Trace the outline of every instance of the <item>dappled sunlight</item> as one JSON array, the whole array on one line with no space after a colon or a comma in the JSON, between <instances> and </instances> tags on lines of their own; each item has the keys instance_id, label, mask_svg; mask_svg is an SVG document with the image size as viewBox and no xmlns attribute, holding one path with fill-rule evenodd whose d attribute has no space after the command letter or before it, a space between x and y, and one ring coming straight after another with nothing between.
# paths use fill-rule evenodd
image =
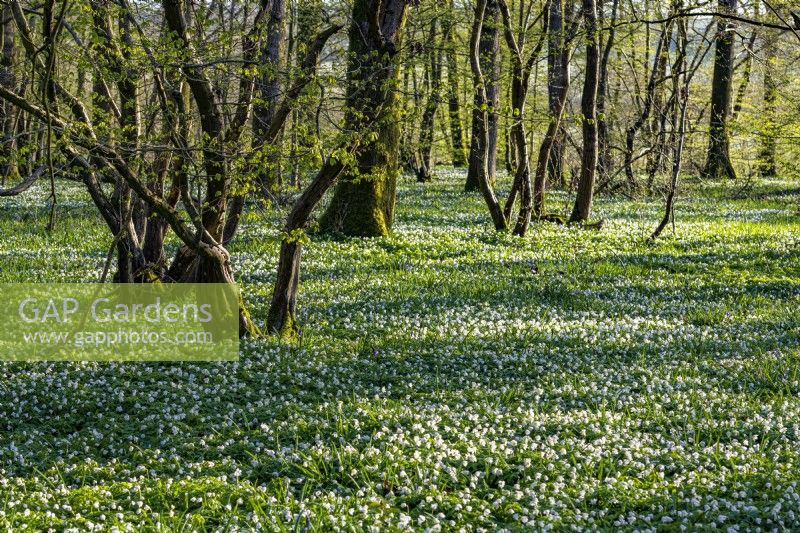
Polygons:
<instances>
[{"instance_id":1,"label":"dappled sunlight","mask_svg":"<svg viewBox=\"0 0 800 533\"><path fill-rule=\"evenodd\" d=\"M0 516L33 524L142 523L163 527L292 527L299 519L319 528L350 527L362 521L381 527L515 523L536 527L654 527L657 523L724 524L738 522L792 528L800 511L800 496L795 491L800 454L799 271L792 219L768 197L740 210L721 201L705 211L692 211L694 189L679 199L677 234L648 245L644 232L658 216L657 201L633 202L600 198L596 209L611 222L601 233L536 223L524 239L493 233L478 198L457 193L463 175L456 171L424 186L403 183L395 235L369 240L315 236L304 261L300 297L302 336L295 342L245 339L240 362L191 364L0 363L0 485L8 502ZM26 279L4 266L3 279L75 281L101 269L108 238L78 187L68 193L77 217L89 217L78 238L65 228L63 244L49 247L47 234L24 232L23 201L3 207L0 227L15 240L0 243L0 256L23 258L22 250L48 250L47 260L26 256ZM267 211L244 218L241 241L230 248L256 322L263 321L274 276L279 214Z\"/></svg>"}]
</instances>

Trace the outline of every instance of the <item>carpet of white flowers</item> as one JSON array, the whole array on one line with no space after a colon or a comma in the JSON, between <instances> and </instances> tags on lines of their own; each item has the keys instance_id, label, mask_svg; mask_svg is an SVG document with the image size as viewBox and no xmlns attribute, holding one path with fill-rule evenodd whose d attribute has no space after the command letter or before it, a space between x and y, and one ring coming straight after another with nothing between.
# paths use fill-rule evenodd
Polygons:
<instances>
[{"instance_id":1,"label":"carpet of white flowers","mask_svg":"<svg viewBox=\"0 0 800 533\"><path fill-rule=\"evenodd\" d=\"M638 201L598 197L594 216L607 221L601 232L536 223L524 239L494 233L480 197L461 193L461 173L441 173L433 184L402 183L394 236L367 240L316 236L304 256L300 299L302 339L291 344L269 339L245 341L239 363L0 363L0 530L247 530L284 531L517 530L792 530L800 526L800 191L789 181L691 187L678 199L676 223L656 245L645 242L661 212L661 197ZM0 202L0 282L98 281L111 238L77 184L59 197L59 229L46 234L46 187ZM231 251L252 315L264 320L274 277L280 212L255 208ZM567 209L567 194L552 193L548 200L555 211Z\"/></svg>"}]
</instances>

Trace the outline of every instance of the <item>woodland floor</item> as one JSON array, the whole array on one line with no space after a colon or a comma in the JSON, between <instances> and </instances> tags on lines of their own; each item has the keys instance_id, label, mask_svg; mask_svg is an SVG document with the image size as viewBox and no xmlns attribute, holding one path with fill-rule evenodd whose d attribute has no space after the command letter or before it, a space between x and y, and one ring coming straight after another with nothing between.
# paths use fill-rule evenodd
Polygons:
<instances>
[{"instance_id":1,"label":"woodland floor","mask_svg":"<svg viewBox=\"0 0 800 533\"><path fill-rule=\"evenodd\" d=\"M480 197L461 194L462 173L448 173L423 186L405 180L399 192L396 231L392 238L365 240L316 237L304 256L300 303L303 335L299 344L280 344L272 339L245 342L239 363L172 364L0 363L0 529L164 529L363 530L545 528L778 530L800 528L800 193L793 181L756 182L745 197L737 184L692 185L677 201L677 227L654 246L645 241L661 213L662 200L597 199L595 217L607 219L601 232L539 224L523 239L494 233ZM77 184L60 197L59 229L47 236L45 186L0 204L0 282L98 281L111 238ZM280 213L251 213L232 251L242 287L255 318L264 321L274 276ZM548 197L555 210L567 209L567 194L555 192Z\"/></svg>"}]
</instances>

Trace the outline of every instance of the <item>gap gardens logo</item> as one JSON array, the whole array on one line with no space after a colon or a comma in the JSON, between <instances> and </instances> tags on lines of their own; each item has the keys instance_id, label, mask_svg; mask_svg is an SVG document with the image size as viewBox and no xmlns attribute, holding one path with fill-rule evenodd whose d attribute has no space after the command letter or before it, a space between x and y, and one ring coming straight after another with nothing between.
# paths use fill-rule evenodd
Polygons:
<instances>
[{"instance_id":1,"label":"gap gardens logo","mask_svg":"<svg viewBox=\"0 0 800 533\"><path fill-rule=\"evenodd\" d=\"M0 332L0 360L13 361L71 360L108 361L191 361L238 360L239 341L238 328L239 293L236 287L230 284L6 284L1 287L6 297L0 308L5 327Z\"/></svg>"}]
</instances>

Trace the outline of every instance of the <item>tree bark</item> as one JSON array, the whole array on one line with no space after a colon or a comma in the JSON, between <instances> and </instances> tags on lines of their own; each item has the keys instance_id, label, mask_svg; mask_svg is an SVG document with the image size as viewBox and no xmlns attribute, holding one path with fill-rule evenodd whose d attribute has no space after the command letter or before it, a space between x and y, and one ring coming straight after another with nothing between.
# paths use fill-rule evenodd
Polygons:
<instances>
[{"instance_id":1,"label":"tree bark","mask_svg":"<svg viewBox=\"0 0 800 533\"><path fill-rule=\"evenodd\" d=\"M495 194L493 185L490 181L488 169L489 152L486 148L489 144L489 133L488 128L480 128L477 134L473 129L473 147L477 143L476 149L470 152L470 164L473 165L473 159L480 158L475 164L479 167L477 172L478 184L488 208L496 230L503 231L507 229L508 222ZM470 49L469 54L470 64L473 75L473 84L476 89L476 103L475 110L479 113L478 120L483 123L488 123L488 95L481 64L481 47L483 24L487 10L487 1L493 0L478 0L476 5L470 39Z\"/></svg>"},{"instance_id":2,"label":"tree bark","mask_svg":"<svg viewBox=\"0 0 800 533\"><path fill-rule=\"evenodd\" d=\"M431 181L433 175L434 162L433 157L433 147L435 128L435 119L441 97L441 82L442 54L436 41L437 29L437 19L432 18L430 25L428 44L428 66L429 94L422 117L419 136L420 156L420 167L418 171L417 180L421 182Z\"/></svg>"},{"instance_id":3,"label":"tree bark","mask_svg":"<svg viewBox=\"0 0 800 533\"><path fill-rule=\"evenodd\" d=\"M394 216L396 183L399 172L400 115L402 103L397 91L400 79L397 57L402 38L408 0L354 0L349 38L347 86L348 112L345 123L350 127L363 123L361 116L372 116L379 113L375 122L369 126L376 133L375 138L359 151L357 170L349 170L336 186L331 202L320 221L322 230L354 236L384 236L390 233Z\"/></svg>"},{"instance_id":4,"label":"tree bark","mask_svg":"<svg viewBox=\"0 0 800 533\"><path fill-rule=\"evenodd\" d=\"M465 188L467 192L481 190L480 182L485 179L480 175L484 170L482 162L485 153L487 159L485 180L493 186L495 182L499 118L498 112L500 92L500 70L502 66L502 60L500 52L500 27L499 5L497 0L488 0L480 34L479 56L484 79L486 98L485 104L479 104L477 93L472 116L472 132L469 156L469 164ZM485 118L480 106L486 105L488 109ZM486 145L482 142L484 135L487 140Z\"/></svg>"},{"instance_id":5,"label":"tree bark","mask_svg":"<svg viewBox=\"0 0 800 533\"><path fill-rule=\"evenodd\" d=\"M19 174L14 153L14 142L15 132L14 109L8 102L0 102L0 127L2 127L2 144L0 148L0 181L4 187L7 179L14 181L19 178ZM12 91L16 89L16 77L14 73L14 53L15 27L10 7L3 7L2 12L3 21L2 26L2 56L0 60L0 84L8 90Z\"/></svg>"},{"instance_id":6,"label":"tree bark","mask_svg":"<svg viewBox=\"0 0 800 533\"><path fill-rule=\"evenodd\" d=\"M608 90L608 66L611 53L615 43L617 14L620 0L613 0L611 16L609 23L608 37L603 44L601 57L597 101L598 125L598 143L599 147L598 166L598 171L601 180L606 180L613 165L609 135L609 119L606 113L606 101Z\"/></svg>"},{"instance_id":7,"label":"tree bark","mask_svg":"<svg viewBox=\"0 0 800 533\"><path fill-rule=\"evenodd\" d=\"M734 65L734 26L729 19L720 18L718 22L718 30L715 42L715 57L713 75L711 101L711 111L709 129L709 145L707 155L707 161L702 173L702 177L711 179L722 178L736 179L736 174L730 159L730 145L729 117L731 109L732 85ZM719 10L724 13L736 13L737 0L719 0Z\"/></svg>"},{"instance_id":8,"label":"tree bark","mask_svg":"<svg viewBox=\"0 0 800 533\"><path fill-rule=\"evenodd\" d=\"M566 33L566 11L571 11L571 0L553 0L549 3L548 12L548 42L547 71L548 105L551 122L559 112L560 102L565 101L566 94L570 83L570 73L569 62L570 50ZM566 132L561 124L554 138L547 168L547 175L550 182L558 185L565 186L566 182L563 166L563 158L566 139Z\"/></svg>"},{"instance_id":9,"label":"tree bark","mask_svg":"<svg viewBox=\"0 0 800 533\"><path fill-rule=\"evenodd\" d=\"M456 53L454 11L453 0L450 0L450 5L445 19L444 40L448 74L448 112L452 151L452 163L454 167L459 168L466 166L467 160L461 109L461 103L459 97L459 88L461 81L459 77L458 61Z\"/></svg>"},{"instance_id":10,"label":"tree bark","mask_svg":"<svg viewBox=\"0 0 800 533\"><path fill-rule=\"evenodd\" d=\"M325 163L309 186L297 201L286 220L277 269L277 276L267 320L269 331L287 339L298 334L299 326L296 317L296 303L299 285L302 244L302 233L312 212L344 169L344 165L339 161L331 159Z\"/></svg>"},{"instance_id":11,"label":"tree bark","mask_svg":"<svg viewBox=\"0 0 800 533\"><path fill-rule=\"evenodd\" d=\"M759 174L764 177L774 177L777 173L776 104L778 92L778 86L774 71L777 55L775 42L776 38L775 32L769 32L766 37L768 41L765 48L765 65L763 79L762 112L763 129L761 133L761 139L759 157Z\"/></svg>"},{"instance_id":12,"label":"tree bark","mask_svg":"<svg viewBox=\"0 0 800 533\"><path fill-rule=\"evenodd\" d=\"M574 206L569 222L583 222L590 218L598 158L598 133L596 104L599 79L599 50L596 0L583 0L582 7L586 37L586 69L581 106L583 116L582 121L583 142L581 174Z\"/></svg>"},{"instance_id":13,"label":"tree bark","mask_svg":"<svg viewBox=\"0 0 800 533\"><path fill-rule=\"evenodd\" d=\"M280 167L282 138L280 134L274 139L267 138L267 131L273 119L282 94L285 65L285 56L284 51L286 34L285 27L286 0L272 0L270 15L267 27L267 35L261 51L261 74L256 84L257 99L253 109L253 132L255 142L261 146L266 156L263 168L259 171L256 179L258 188L264 193L274 193L281 187L281 171Z\"/></svg>"}]
</instances>

